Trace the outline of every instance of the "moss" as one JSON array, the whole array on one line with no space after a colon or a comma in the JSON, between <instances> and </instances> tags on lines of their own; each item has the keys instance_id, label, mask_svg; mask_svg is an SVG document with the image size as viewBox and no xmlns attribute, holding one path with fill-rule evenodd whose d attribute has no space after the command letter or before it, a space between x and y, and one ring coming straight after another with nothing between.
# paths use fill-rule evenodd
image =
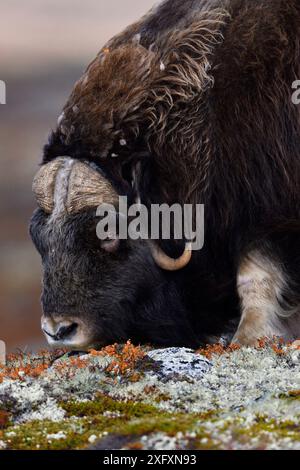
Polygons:
<instances>
[{"instance_id":1,"label":"moss","mask_svg":"<svg viewBox=\"0 0 300 470\"><path fill-rule=\"evenodd\" d=\"M279 422L258 416L255 422L246 427L245 421L239 417L228 420L212 411L201 415L163 412L147 405L118 402L106 397L101 397L95 402L65 404L69 417L63 421L56 423L49 421L35 421L17 426L11 426L3 432L2 438L7 444L9 449L41 449L62 450L86 448L89 444L89 438L93 435L100 439L107 434L118 436L128 436L135 439L135 443L139 444L139 439L143 436L162 433L170 437L177 437L179 432L187 442L189 449L207 449L237 448L254 440L257 448L266 448L270 436L293 441L300 441L298 426L291 421ZM112 415L103 415L103 411L123 412L122 416ZM62 432L66 438L58 439L48 437ZM225 435L227 440L223 440Z\"/></svg>"},{"instance_id":2,"label":"moss","mask_svg":"<svg viewBox=\"0 0 300 470\"><path fill-rule=\"evenodd\" d=\"M16 426L9 427L3 434L9 449L18 449L22 450L33 449L48 449L55 450L80 449L89 445L89 439L93 434L100 438L107 433L122 436L134 436L139 437L153 433L165 433L169 436L174 436L178 433L186 433L194 430L196 438L208 436L206 432L201 429L200 422L213 416L209 413L202 415L164 412L152 406L140 403L135 403L131 401L124 402L118 401L106 396L100 395L93 401L61 403L61 406L65 409L67 416L63 422L35 421ZM48 436L56 433L64 433L65 439L53 439ZM106 413L111 411L111 415Z\"/></svg>"},{"instance_id":3,"label":"moss","mask_svg":"<svg viewBox=\"0 0 300 470\"><path fill-rule=\"evenodd\" d=\"M179 432L185 432L190 430L193 425L196 421L195 417L190 415L181 415L177 414L173 415L166 413L161 413L147 419L144 418L127 422L123 427L118 429L118 434L133 435L141 435L148 434L154 432L163 432L171 436L175 435Z\"/></svg>"},{"instance_id":4,"label":"moss","mask_svg":"<svg viewBox=\"0 0 300 470\"><path fill-rule=\"evenodd\" d=\"M74 415L78 417L93 417L108 411L120 413L120 417L114 420L114 424L108 427L109 432L116 433L119 435L141 435L148 434L152 432L164 432L169 435L173 435L179 432L184 432L190 430L193 425L199 420L199 416L186 414L164 412L150 405L130 401L124 402L114 400L106 396L98 396L96 400L89 402L78 403L78 402L65 403L61 405L66 411L68 416Z\"/></svg>"},{"instance_id":5,"label":"moss","mask_svg":"<svg viewBox=\"0 0 300 470\"><path fill-rule=\"evenodd\" d=\"M45 450L65 450L83 448L88 442L89 437L93 434L102 432L105 427L104 420L98 419L92 423L85 419L75 421L68 419L64 421L56 423L49 421L35 421L10 428L4 435L4 441L7 443L8 449L19 450L32 450L36 449ZM50 439L49 435L60 433L64 432L66 439Z\"/></svg>"},{"instance_id":6,"label":"moss","mask_svg":"<svg viewBox=\"0 0 300 470\"><path fill-rule=\"evenodd\" d=\"M96 400L85 402L80 402L72 401L74 402L61 403L60 406L67 412L67 416L76 416L80 417L89 416L95 416L108 411L119 413L127 418L147 416L151 416L159 413L159 410L153 406L137 402L129 401L124 402L115 400L105 395L97 395Z\"/></svg>"},{"instance_id":7,"label":"moss","mask_svg":"<svg viewBox=\"0 0 300 470\"><path fill-rule=\"evenodd\" d=\"M140 436L154 432L164 432L171 436L189 429L194 424L195 419L185 416L157 416L153 417L146 417L127 420L123 417L119 418L109 418L105 416L99 416L91 418L80 418L76 420L69 418L62 422L55 423L48 421L35 421L21 425L9 428L3 437L9 449L20 450L26 450L38 448L43 449L59 450L68 449L78 449L86 447L89 443L89 437L95 435L101 439L104 432L117 435ZM49 435L56 434L61 432L65 434L65 439L50 439Z\"/></svg>"},{"instance_id":8,"label":"moss","mask_svg":"<svg viewBox=\"0 0 300 470\"><path fill-rule=\"evenodd\" d=\"M287 420L285 421L277 421L274 419L269 419L264 417L258 416L255 424L249 428L249 432L255 434L262 431L266 432L275 433L280 437L292 437L296 440L300 440L299 425L292 421Z\"/></svg>"}]
</instances>

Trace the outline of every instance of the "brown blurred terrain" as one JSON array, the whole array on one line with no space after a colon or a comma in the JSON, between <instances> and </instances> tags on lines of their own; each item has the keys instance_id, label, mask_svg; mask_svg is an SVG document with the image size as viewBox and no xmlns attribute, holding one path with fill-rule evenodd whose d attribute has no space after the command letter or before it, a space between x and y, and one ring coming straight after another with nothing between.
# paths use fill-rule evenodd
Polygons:
<instances>
[{"instance_id":1,"label":"brown blurred terrain","mask_svg":"<svg viewBox=\"0 0 300 470\"><path fill-rule=\"evenodd\" d=\"M1 5L0 54L0 79L6 81L7 91L7 105L0 105L0 306L0 339L5 340L10 351L17 348L33 350L45 345L39 326L41 273L40 260L28 236L28 221L35 206L31 191L31 182L41 157L42 147L51 128L55 126L56 121L62 107L75 82L106 40L147 11L155 0L84 0L28 0L24 3L19 0L5 0Z\"/></svg>"}]
</instances>

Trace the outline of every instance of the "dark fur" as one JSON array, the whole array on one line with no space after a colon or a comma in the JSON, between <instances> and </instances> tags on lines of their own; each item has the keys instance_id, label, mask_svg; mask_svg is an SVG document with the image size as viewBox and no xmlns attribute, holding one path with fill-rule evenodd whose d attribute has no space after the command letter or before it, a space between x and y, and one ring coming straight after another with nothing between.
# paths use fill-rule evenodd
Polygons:
<instances>
[{"instance_id":1,"label":"dark fur","mask_svg":"<svg viewBox=\"0 0 300 470\"><path fill-rule=\"evenodd\" d=\"M300 281L299 219L300 213L300 108L291 103L293 81L300 78L300 2L296 0L175 0L170 0L108 43L88 69L88 78L77 83L64 110L65 118L45 148L44 164L62 154L95 162L113 183L120 193L135 198L130 189L130 179L137 162L141 163L138 190L144 203L162 202L201 203L206 204L206 240L204 249L194 255L190 266L178 273L164 273L155 266L145 243L129 243L115 258L96 250L96 255L89 255L91 243L82 232L87 215L78 215L72 223L68 235L52 240L63 258L52 262L47 259L47 246L42 249L46 273L44 303L45 309L67 311L68 292L72 293L72 308L90 317L107 342L130 337L137 341L149 341L161 344L196 346L209 337L224 332L240 314L236 288L236 278L239 260L252 248L259 248L280 261L292 282L286 298L289 303L298 304ZM33 219L31 232L38 245L43 235L44 214L38 212ZM176 253L176 247L171 243L162 245L168 253ZM120 147L120 138L126 138L127 147ZM112 152L120 157L112 160Z\"/></svg>"}]
</instances>

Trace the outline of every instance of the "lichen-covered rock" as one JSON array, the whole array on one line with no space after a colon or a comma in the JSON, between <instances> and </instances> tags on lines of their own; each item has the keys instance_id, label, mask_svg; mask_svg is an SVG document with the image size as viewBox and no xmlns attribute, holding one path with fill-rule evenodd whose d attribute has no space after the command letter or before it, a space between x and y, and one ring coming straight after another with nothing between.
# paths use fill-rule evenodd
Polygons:
<instances>
[{"instance_id":1,"label":"lichen-covered rock","mask_svg":"<svg viewBox=\"0 0 300 470\"><path fill-rule=\"evenodd\" d=\"M201 379L211 366L211 363L204 357L200 355L195 355L194 351L184 348L168 348L166 349L160 349L151 351L147 354L150 358L159 363L159 367L158 372L160 376L168 378L176 376L188 378L189 377Z\"/></svg>"},{"instance_id":2,"label":"lichen-covered rock","mask_svg":"<svg viewBox=\"0 0 300 470\"><path fill-rule=\"evenodd\" d=\"M9 358L7 367L0 369L0 449L76 449L80 448L121 449L300 449L300 364L297 360L299 350L287 345L262 343L258 349L230 347L227 351L221 344L196 353L184 348L174 348L154 350L150 348L136 348L129 342L125 345L116 345L78 357L65 355L56 361L54 354L46 353L33 357L27 356Z\"/></svg>"}]
</instances>

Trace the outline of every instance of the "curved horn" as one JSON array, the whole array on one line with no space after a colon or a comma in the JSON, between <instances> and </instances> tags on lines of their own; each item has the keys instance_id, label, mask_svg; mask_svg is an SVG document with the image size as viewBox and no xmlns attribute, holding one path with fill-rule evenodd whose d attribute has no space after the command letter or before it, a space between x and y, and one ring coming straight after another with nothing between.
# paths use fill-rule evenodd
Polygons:
<instances>
[{"instance_id":1,"label":"curved horn","mask_svg":"<svg viewBox=\"0 0 300 470\"><path fill-rule=\"evenodd\" d=\"M65 159L64 157L60 157L45 165L41 166L41 167L34 178L32 188L33 192L36 197L38 205L47 213L52 213L54 206L54 194L56 182L56 178L59 171L63 166Z\"/></svg>"},{"instance_id":2,"label":"curved horn","mask_svg":"<svg viewBox=\"0 0 300 470\"><path fill-rule=\"evenodd\" d=\"M76 213L88 208L96 207L103 203L115 205L118 203L118 195L108 180L106 179L98 172L90 166L82 162L76 161L72 169L69 178L69 189L66 204L68 213Z\"/></svg>"},{"instance_id":3,"label":"curved horn","mask_svg":"<svg viewBox=\"0 0 300 470\"><path fill-rule=\"evenodd\" d=\"M107 203L116 205L118 201L118 195L108 180L94 168L86 163L75 160L69 157L59 157L51 162L42 166L36 175L33 182L33 191L36 197L38 204L46 213L51 214L54 210L58 201L61 210L70 214L79 212L85 209L96 207L103 203Z\"/></svg>"},{"instance_id":4,"label":"curved horn","mask_svg":"<svg viewBox=\"0 0 300 470\"><path fill-rule=\"evenodd\" d=\"M168 271L177 271L182 269L188 265L191 260L192 256L192 243L186 243L185 250L181 257L177 259L173 259L168 256L155 244L151 243L151 249L152 255L157 265L162 269Z\"/></svg>"}]
</instances>

